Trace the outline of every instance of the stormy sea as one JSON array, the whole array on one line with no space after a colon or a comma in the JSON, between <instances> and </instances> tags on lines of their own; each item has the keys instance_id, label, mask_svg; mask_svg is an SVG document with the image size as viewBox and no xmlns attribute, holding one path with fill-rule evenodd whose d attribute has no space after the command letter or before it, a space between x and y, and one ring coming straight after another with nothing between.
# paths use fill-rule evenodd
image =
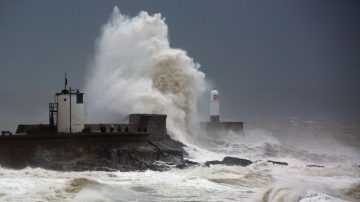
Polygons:
<instances>
[{"instance_id":1,"label":"stormy sea","mask_svg":"<svg viewBox=\"0 0 360 202\"><path fill-rule=\"evenodd\" d=\"M253 124L254 128L245 130L244 134L225 134L223 139L207 139L207 145L201 148L197 147L188 148L189 158L201 162L215 159L220 160L225 156L231 156L249 159L256 162L246 167L220 165L202 166L196 166L185 169L174 168L168 171L162 172L148 170L144 172L102 172L98 171L78 172L61 172L46 170L39 168L28 168L21 170L12 170L0 167L0 201L299 201L303 202L314 201L360 201L360 194L359 127L354 125L331 125L325 122L301 121L290 120L286 122L271 124L261 124L262 128L268 128L259 130L259 124ZM298 134L298 139L291 141L286 136ZM289 165L275 164L266 160L285 162Z\"/></svg>"},{"instance_id":2,"label":"stormy sea","mask_svg":"<svg viewBox=\"0 0 360 202\"><path fill-rule=\"evenodd\" d=\"M200 163L200 165L181 169L175 167L163 172L149 170L142 172L103 172L97 171L75 172L61 172L29 167L21 170L14 170L0 167L0 201L260 201L299 201L303 202L318 201L360 201L360 120L339 122L315 121L293 117L279 120L251 122L245 120L245 129L241 134L230 131L220 131L215 134L208 134L199 128L198 100L206 92L212 89L200 67L184 50L172 48L169 43L168 28L163 17L159 14L151 15L144 11L133 17L124 16L115 8L107 23L102 27L100 35L96 41L94 58L89 67L85 86L87 122L122 122L129 113L158 113L167 114L167 129L170 137L185 144L186 159ZM248 166L204 165L205 161L220 160L227 156L247 159L255 162Z\"/></svg>"}]
</instances>

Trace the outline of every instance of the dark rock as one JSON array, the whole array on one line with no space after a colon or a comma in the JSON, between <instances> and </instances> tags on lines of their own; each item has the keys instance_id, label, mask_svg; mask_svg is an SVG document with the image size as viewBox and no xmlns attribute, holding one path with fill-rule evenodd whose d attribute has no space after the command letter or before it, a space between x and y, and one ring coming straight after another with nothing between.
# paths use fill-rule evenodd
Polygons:
<instances>
[{"instance_id":1,"label":"dark rock","mask_svg":"<svg viewBox=\"0 0 360 202\"><path fill-rule=\"evenodd\" d=\"M199 166L199 163L188 160L185 160L180 163L181 164L176 165L176 168L183 169L190 167L197 166Z\"/></svg>"},{"instance_id":2,"label":"dark rock","mask_svg":"<svg viewBox=\"0 0 360 202\"><path fill-rule=\"evenodd\" d=\"M288 166L288 163L286 162L282 162L269 160L266 162L268 162L279 165L283 165Z\"/></svg>"},{"instance_id":3,"label":"dark rock","mask_svg":"<svg viewBox=\"0 0 360 202\"><path fill-rule=\"evenodd\" d=\"M222 161L215 160L213 161L206 161L204 165L207 166L220 164L224 164L223 163Z\"/></svg>"},{"instance_id":4,"label":"dark rock","mask_svg":"<svg viewBox=\"0 0 360 202\"><path fill-rule=\"evenodd\" d=\"M324 168L326 166L311 164L313 165L307 165L307 167L311 167Z\"/></svg>"},{"instance_id":5,"label":"dark rock","mask_svg":"<svg viewBox=\"0 0 360 202\"><path fill-rule=\"evenodd\" d=\"M222 162L224 163L222 164L229 165L234 165L247 166L253 163L252 161L245 159L238 158L234 157L225 157Z\"/></svg>"},{"instance_id":6,"label":"dark rock","mask_svg":"<svg viewBox=\"0 0 360 202\"><path fill-rule=\"evenodd\" d=\"M222 161L216 161L218 160L212 161L206 161L204 165L206 166L219 164L231 166L247 166L253 163L252 161L245 159L238 158L234 157L230 157L226 156Z\"/></svg>"}]
</instances>

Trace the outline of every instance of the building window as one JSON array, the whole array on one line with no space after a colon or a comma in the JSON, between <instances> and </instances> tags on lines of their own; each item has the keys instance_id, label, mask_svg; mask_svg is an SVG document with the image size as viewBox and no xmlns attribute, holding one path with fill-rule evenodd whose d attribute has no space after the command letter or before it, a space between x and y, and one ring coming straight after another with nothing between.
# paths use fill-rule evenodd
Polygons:
<instances>
[{"instance_id":1,"label":"building window","mask_svg":"<svg viewBox=\"0 0 360 202\"><path fill-rule=\"evenodd\" d=\"M76 96L76 103L78 104L82 104L83 102L83 94L81 93L77 93Z\"/></svg>"}]
</instances>

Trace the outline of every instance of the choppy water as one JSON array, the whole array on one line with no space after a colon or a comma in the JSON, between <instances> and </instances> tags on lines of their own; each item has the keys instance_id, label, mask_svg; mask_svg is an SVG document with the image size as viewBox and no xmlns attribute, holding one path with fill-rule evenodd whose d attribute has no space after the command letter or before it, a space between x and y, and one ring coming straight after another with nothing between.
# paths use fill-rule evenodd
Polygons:
<instances>
[{"instance_id":1,"label":"choppy water","mask_svg":"<svg viewBox=\"0 0 360 202\"><path fill-rule=\"evenodd\" d=\"M189 147L190 159L201 161L212 159L220 159L224 156L228 155L251 159L252 161L261 160L247 167L215 165L208 167L195 167L182 170L176 168L165 172L150 171L140 172L59 172L46 170L38 168L28 168L21 170L13 170L0 168L0 201L300 201L304 202L313 201L360 201L360 182L359 149L352 140L350 146L346 146L344 138L342 143L337 142L336 135L328 136L328 141L333 141L333 146L326 151L324 147L320 152L321 141L318 148L309 149L301 148L305 141L312 142L302 135L305 140L297 145L284 144L285 140L281 133L275 134L268 131L251 130L241 136L234 134L224 134L223 138L214 139L208 138L205 144L200 147ZM265 161L269 159L288 162L289 166L274 165ZM323 128L312 131L314 137L321 136L320 131L329 132ZM326 166L323 168L310 168L305 166L309 164L316 164ZM282 132L291 133L288 129L283 129ZM301 126L305 132L307 127ZM353 135L358 136L357 131Z\"/></svg>"},{"instance_id":2,"label":"choppy water","mask_svg":"<svg viewBox=\"0 0 360 202\"><path fill-rule=\"evenodd\" d=\"M227 166L196 167L183 170L174 169L166 172L147 171L143 172L58 172L45 170L37 168L27 168L19 171L4 169L0 169L1 180L0 185L0 201L7 201L340 201L345 200L354 201L359 200L360 170L357 166L341 165L322 168L307 168L303 166L293 166L285 167L262 162L247 167Z\"/></svg>"},{"instance_id":3,"label":"choppy water","mask_svg":"<svg viewBox=\"0 0 360 202\"><path fill-rule=\"evenodd\" d=\"M90 122L116 121L121 120L130 113L160 113L167 114L167 127L170 135L188 145L189 159L201 162L221 159L225 156L232 156L246 158L257 162L247 167L217 165L209 167L196 167L180 170L175 168L165 172L148 171L142 172L58 172L34 168L15 170L0 168L0 201L280 201L300 201L304 202L317 201L360 201L360 134L359 119L354 125L348 126L309 121L301 123L296 119L291 119L288 125L270 124L257 124L255 128L262 128L267 130L249 130L244 134L222 133L217 138L205 137L196 133L194 127L188 126L197 121L197 100L206 87L205 76L190 56L183 50L171 48L168 38L168 27L160 14L149 15L146 11L132 18L121 14L116 7L108 22L104 25L98 39L93 63L90 68L86 86L88 101L88 118ZM287 161L289 166L272 165L265 160ZM306 168L307 164L321 164L325 168Z\"/></svg>"}]
</instances>

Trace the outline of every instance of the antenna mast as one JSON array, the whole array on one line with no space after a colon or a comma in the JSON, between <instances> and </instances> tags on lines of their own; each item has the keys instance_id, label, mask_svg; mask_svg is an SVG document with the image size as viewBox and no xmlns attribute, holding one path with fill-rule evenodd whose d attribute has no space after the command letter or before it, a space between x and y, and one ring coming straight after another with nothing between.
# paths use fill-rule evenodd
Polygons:
<instances>
[{"instance_id":1,"label":"antenna mast","mask_svg":"<svg viewBox=\"0 0 360 202\"><path fill-rule=\"evenodd\" d=\"M67 89L67 73L65 73L65 89Z\"/></svg>"}]
</instances>

